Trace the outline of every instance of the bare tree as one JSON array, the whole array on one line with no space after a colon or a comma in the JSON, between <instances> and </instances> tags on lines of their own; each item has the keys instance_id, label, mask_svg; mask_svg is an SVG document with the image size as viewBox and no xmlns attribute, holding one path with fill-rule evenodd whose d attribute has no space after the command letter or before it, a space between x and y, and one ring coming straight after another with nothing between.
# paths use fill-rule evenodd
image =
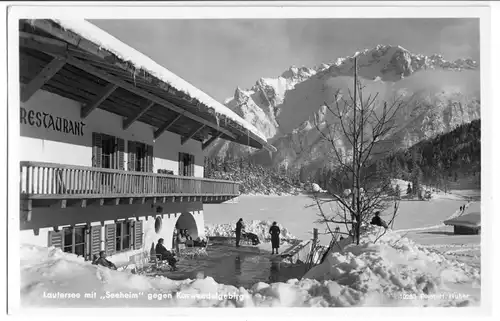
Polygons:
<instances>
[{"instance_id":1,"label":"bare tree","mask_svg":"<svg viewBox=\"0 0 500 321\"><path fill-rule=\"evenodd\" d=\"M372 215L377 211L386 216L389 208L394 204L392 214L389 214L389 223L391 227L399 209L399 198L393 192L390 169L385 162L376 163L392 146L392 141L388 139L392 131L396 129L396 123L399 110L407 104L398 96L391 101L380 101L377 94L371 94L365 99L363 95L364 86L358 81L357 70L357 59L354 57L354 94L348 89L348 97L344 97L339 90L334 96L334 101L332 105L325 103L327 110L332 117L320 124L315 117L315 125L324 140L331 144L331 153L335 166L332 171L336 174L329 178L328 187L329 194L333 197L327 200L320 199L316 193L313 194L320 213L318 222L326 224L327 228L331 232L330 224L338 224L345 225L349 235L353 236L353 240L358 244L362 233L361 227L363 223L368 223ZM327 215L321 206L327 202L335 202L337 206L332 215ZM348 155L351 149L353 154Z\"/></svg>"}]
</instances>

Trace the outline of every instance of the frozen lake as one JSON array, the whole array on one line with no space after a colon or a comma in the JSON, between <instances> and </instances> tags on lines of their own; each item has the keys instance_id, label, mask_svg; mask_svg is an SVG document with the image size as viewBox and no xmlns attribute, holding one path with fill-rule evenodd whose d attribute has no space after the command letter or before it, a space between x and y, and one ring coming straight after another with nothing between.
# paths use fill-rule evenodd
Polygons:
<instances>
[{"instance_id":1,"label":"frozen lake","mask_svg":"<svg viewBox=\"0 0 500 321\"><path fill-rule=\"evenodd\" d=\"M314 204L314 200L306 195L296 196L240 196L236 203L216 204L204 204L205 224L220 224L234 222L241 217L244 221L261 220L277 221L289 230L292 234L301 239L311 239L313 228L318 228L320 233L325 230L324 226L314 223L318 218L319 211ZM451 197L449 199L443 198L430 201L401 201L398 216L394 225L394 230L432 227L446 219L467 202L466 201ZM323 204L322 208L327 213L333 213L335 209L334 202ZM480 211L480 202L471 204L468 211ZM322 243L328 244L331 237L324 235L319 237Z\"/></svg>"}]
</instances>

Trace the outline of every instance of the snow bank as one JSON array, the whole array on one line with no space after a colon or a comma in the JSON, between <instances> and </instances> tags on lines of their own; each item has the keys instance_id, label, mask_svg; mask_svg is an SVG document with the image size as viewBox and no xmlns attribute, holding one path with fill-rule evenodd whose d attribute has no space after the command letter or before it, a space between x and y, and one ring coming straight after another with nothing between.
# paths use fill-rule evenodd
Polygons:
<instances>
[{"instance_id":1,"label":"snow bank","mask_svg":"<svg viewBox=\"0 0 500 321\"><path fill-rule=\"evenodd\" d=\"M250 232L256 234L261 241L262 242L270 238L269 230L272 225L273 221L252 220L252 221L244 223L246 232ZM237 220L231 223L223 224L205 225L205 235L210 236L235 237L234 231L236 226ZM288 241L291 240L296 240L297 238L290 233L286 228L279 224L278 225L281 231L280 239Z\"/></svg>"},{"instance_id":2,"label":"snow bank","mask_svg":"<svg viewBox=\"0 0 500 321\"><path fill-rule=\"evenodd\" d=\"M324 262L310 270L304 277L322 282L333 280L341 287L345 286L345 291L352 291L369 302L387 302L400 301L404 305L416 305L457 306L478 304L480 299L472 296L465 291L480 284L480 269L455 260L450 260L438 252L427 249L393 231L389 230L374 244L374 240L383 233L384 229L374 226L366 226L367 234L363 236L359 245L352 244L348 239L342 241L342 250L334 249L326 258ZM464 284L464 292L459 293L451 288L452 284Z\"/></svg>"},{"instance_id":3,"label":"snow bank","mask_svg":"<svg viewBox=\"0 0 500 321\"><path fill-rule=\"evenodd\" d=\"M313 192L320 193L325 193L326 191L327 190L323 190L317 183L312 183L311 187L311 191Z\"/></svg>"},{"instance_id":4,"label":"snow bank","mask_svg":"<svg viewBox=\"0 0 500 321\"><path fill-rule=\"evenodd\" d=\"M21 302L23 306L56 307L102 307L106 306L157 307L202 307L318 307L341 306L418 306L426 305L459 306L475 304L479 301L464 294L447 288L446 283L480 282L479 271L464 264L448 260L439 254L422 248L394 232L388 232L377 244L365 243L359 246L351 245L345 246L344 251L330 254L322 265L317 266L302 280L293 279L283 282L269 284L260 282L247 289L217 283L213 278L199 275L197 279L176 281L163 277L149 277L111 270L91 264L71 254L64 253L59 249L22 245L20 250L21 260ZM372 241L381 230L374 229L363 241Z\"/></svg>"}]
</instances>

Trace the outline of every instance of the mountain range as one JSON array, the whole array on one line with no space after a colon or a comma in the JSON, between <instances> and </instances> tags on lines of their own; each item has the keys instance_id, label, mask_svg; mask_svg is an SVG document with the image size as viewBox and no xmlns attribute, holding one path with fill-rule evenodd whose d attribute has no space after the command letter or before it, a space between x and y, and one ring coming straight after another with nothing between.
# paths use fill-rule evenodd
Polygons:
<instances>
[{"instance_id":1,"label":"mountain range","mask_svg":"<svg viewBox=\"0 0 500 321\"><path fill-rule=\"evenodd\" d=\"M334 63L324 63L313 68L292 66L278 77L272 78L260 78L251 89L236 88L234 96L224 102L226 106L251 123L265 135L278 151L272 154L236 144L220 140L214 143L208 151L207 156L227 157L232 158L249 157L258 163L267 166L277 166L282 165L295 167L310 166L321 166L328 161L329 143L323 140L315 124L321 129L329 123L338 121L326 108L335 102L335 94L347 95L353 89L354 57L357 57L358 75L362 84L364 97L377 94L377 104L382 105L384 101L392 101L396 98L404 102L403 108L398 111L396 127L386 139L391 141L391 149L406 148L424 139L428 139L451 130L462 124L480 118L480 86L479 63L470 59L446 60L440 55L425 56L420 54L414 54L399 46L379 45L374 48L355 53L353 56L336 59Z\"/></svg>"}]
</instances>

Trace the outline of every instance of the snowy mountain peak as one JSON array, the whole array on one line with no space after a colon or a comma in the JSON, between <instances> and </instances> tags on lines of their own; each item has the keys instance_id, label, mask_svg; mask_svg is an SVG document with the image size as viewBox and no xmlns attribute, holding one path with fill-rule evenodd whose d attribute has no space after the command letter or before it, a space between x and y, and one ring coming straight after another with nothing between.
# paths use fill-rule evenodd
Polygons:
<instances>
[{"instance_id":1,"label":"snowy mountain peak","mask_svg":"<svg viewBox=\"0 0 500 321\"><path fill-rule=\"evenodd\" d=\"M354 55L337 58L330 63L323 63L313 68L291 66L278 77L258 79L250 89L236 88L234 96L226 101L226 105L261 131L279 151L263 163L280 164L286 158L292 165L305 164L324 158L328 151L328 146L322 143L315 125L323 126L332 119L327 119L326 102L332 103L333 92L347 90L352 82L355 55L357 59L359 77L386 97L392 96L413 101L398 117L401 129L391 137L401 146L405 146L440 133L447 132L456 125L471 121L480 117L480 104L478 72L455 73L463 71L477 70L479 63L467 58L448 61L440 54L426 55L413 53L401 46L378 44L375 48L359 50ZM235 156L245 154L237 145L222 141L210 150L211 155L230 155ZM444 72L435 73L434 69Z\"/></svg>"},{"instance_id":2,"label":"snowy mountain peak","mask_svg":"<svg viewBox=\"0 0 500 321\"><path fill-rule=\"evenodd\" d=\"M295 66L291 66L289 69L282 73L281 77L289 79L297 79L304 80L308 78L316 73L316 71L307 67L301 67L299 68Z\"/></svg>"},{"instance_id":3,"label":"snowy mountain peak","mask_svg":"<svg viewBox=\"0 0 500 321\"><path fill-rule=\"evenodd\" d=\"M409 76L418 71L432 69L449 70L458 71L474 69L478 68L478 63L470 59L459 59L455 61L447 61L441 54L435 54L428 56L418 54L414 54L401 46L387 45L380 44L373 48L357 52L352 56L339 58L324 72L329 74L329 76L351 76L355 57L357 58L359 75L364 78L371 79L381 78L381 80L394 82Z\"/></svg>"},{"instance_id":4,"label":"snowy mountain peak","mask_svg":"<svg viewBox=\"0 0 500 321\"><path fill-rule=\"evenodd\" d=\"M237 87L234 94L234 98L236 101L240 101L240 102L244 101L248 98L246 92L246 91L239 87Z\"/></svg>"}]
</instances>

